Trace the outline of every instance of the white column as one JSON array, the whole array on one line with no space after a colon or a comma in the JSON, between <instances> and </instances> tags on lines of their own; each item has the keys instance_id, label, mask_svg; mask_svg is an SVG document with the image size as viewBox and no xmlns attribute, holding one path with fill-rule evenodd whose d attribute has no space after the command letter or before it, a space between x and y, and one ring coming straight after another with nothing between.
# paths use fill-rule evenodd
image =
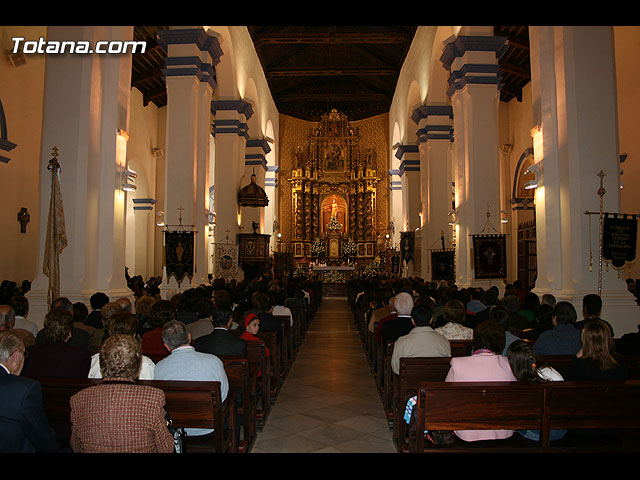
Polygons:
<instances>
[{"instance_id":1,"label":"white column","mask_svg":"<svg viewBox=\"0 0 640 480\"><path fill-rule=\"evenodd\" d=\"M202 27L180 28L159 32L159 42L167 52L166 66L164 72L167 88L167 103L164 212L167 228L174 230L176 225L192 226L196 232L194 273L190 283L183 281L179 289L187 288L208 282L208 241L207 232L209 197L209 167L211 111L212 92L216 85L214 68L222 54L217 38L208 34ZM162 288L165 292L178 289L176 278L167 279L165 270Z\"/></svg>"},{"instance_id":2,"label":"white column","mask_svg":"<svg viewBox=\"0 0 640 480\"><path fill-rule=\"evenodd\" d=\"M580 314L584 295L598 292L598 265L599 221L597 216L591 216L591 229L586 211L599 212L600 201L598 172L604 171L603 211L620 213L617 114L617 108L613 30L609 27L530 27L534 123L540 127L541 133L534 145L536 160L539 164L541 182L536 190L537 252L539 273L535 291L540 294L548 292L562 300L571 301ZM607 271L603 261L602 282L603 318L612 323L616 336L637 331L637 306L624 281L612 267ZM593 256L593 263L590 269L590 251Z\"/></svg>"},{"instance_id":3,"label":"white column","mask_svg":"<svg viewBox=\"0 0 640 480\"><path fill-rule=\"evenodd\" d=\"M214 116L214 132L216 157L214 181L215 191L216 213L215 242L237 244L237 234L242 232L238 229L242 223L242 213L237 200L242 178L245 168L247 129L246 121L253 113L250 105L240 100L213 100ZM235 278L240 281L243 277L242 268L238 267L239 275Z\"/></svg>"},{"instance_id":4,"label":"white column","mask_svg":"<svg viewBox=\"0 0 640 480\"><path fill-rule=\"evenodd\" d=\"M455 134L455 177L457 222L456 229L456 262L457 284L462 287L474 285L485 287L500 283L502 279L490 280L476 280L472 260L472 244L470 235L481 233L497 233L490 228L486 229L488 211L491 223L497 231L500 227L500 177L498 121L499 87L498 57L506 47L506 39L492 36L492 27L463 27L458 37L446 45L441 60L451 73L449 94L452 102Z\"/></svg>"},{"instance_id":5,"label":"white column","mask_svg":"<svg viewBox=\"0 0 640 480\"><path fill-rule=\"evenodd\" d=\"M62 194L68 245L60 256L60 295L68 297L72 302L81 301L87 303L90 296L97 291L103 291L111 298L130 295L124 275L125 229L125 193L121 188L121 172L126 166L126 143L128 126L131 67L131 54L83 54L47 55L43 115L40 176L40 232L38 272L29 295L31 313L29 317L41 325L48 309L47 300L48 279L42 272L42 266L51 191L50 173L47 167L54 146L58 148L60 168L60 186ZM49 26L47 41L87 41L93 46L99 41L123 41L133 39L133 26L120 26L78 27Z\"/></svg>"},{"instance_id":6,"label":"white column","mask_svg":"<svg viewBox=\"0 0 640 480\"><path fill-rule=\"evenodd\" d=\"M453 128L452 124L453 112L452 106L430 105L424 105L415 110L413 117L420 127L417 133L419 140L420 157L422 230L421 267L422 277L428 280L432 279L430 265L430 249L438 249L442 247L441 237L444 236L446 248L450 248L453 241L453 230L449 223L449 211L453 209L451 190L452 168L450 159L453 139Z\"/></svg>"}]
</instances>

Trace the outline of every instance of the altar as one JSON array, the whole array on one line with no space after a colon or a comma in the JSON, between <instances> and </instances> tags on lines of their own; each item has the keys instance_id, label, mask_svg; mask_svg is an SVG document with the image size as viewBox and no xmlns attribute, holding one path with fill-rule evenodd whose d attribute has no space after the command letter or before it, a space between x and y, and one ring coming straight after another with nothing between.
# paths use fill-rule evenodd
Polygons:
<instances>
[{"instance_id":1,"label":"altar","mask_svg":"<svg viewBox=\"0 0 640 480\"><path fill-rule=\"evenodd\" d=\"M347 283L352 277L355 270L355 266L338 266L316 265L311 265L310 268L312 272L321 275L323 296L328 297L347 297Z\"/></svg>"}]
</instances>

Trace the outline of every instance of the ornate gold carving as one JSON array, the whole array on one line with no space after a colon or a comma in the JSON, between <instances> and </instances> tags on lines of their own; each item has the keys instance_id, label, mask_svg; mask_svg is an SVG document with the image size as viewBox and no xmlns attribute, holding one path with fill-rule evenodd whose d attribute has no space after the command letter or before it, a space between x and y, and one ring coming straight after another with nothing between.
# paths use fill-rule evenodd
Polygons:
<instances>
[{"instance_id":1,"label":"ornate gold carving","mask_svg":"<svg viewBox=\"0 0 640 480\"><path fill-rule=\"evenodd\" d=\"M281 140L280 149L280 176L289 181L281 181L278 185L280 229L286 249L293 251L296 256L309 252L311 245L316 238L325 234L324 209L324 200L334 194L344 201L343 220L344 233L363 246L362 254L367 256L379 234L380 226L389 224L389 181L386 173L388 168L388 116L384 115L351 124L345 116L334 109L324 116L318 125L285 116L281 116L280 127Z\"/></svg>"}]
</instances>

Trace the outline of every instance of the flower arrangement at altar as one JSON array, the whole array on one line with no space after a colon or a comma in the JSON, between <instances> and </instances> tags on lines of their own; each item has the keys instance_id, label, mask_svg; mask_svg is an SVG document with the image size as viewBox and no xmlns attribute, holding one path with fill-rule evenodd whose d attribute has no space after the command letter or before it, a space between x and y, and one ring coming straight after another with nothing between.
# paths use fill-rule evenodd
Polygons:
<instances>
[{"instance_id":1,"label":"flower arrangement at altar","mask_svg":"<svg viewBox=\"0 0 640 480\"><path fill-rule=\"evenodd\" d=\"M347 241L343 243L342 248L343 256L346 257L350 257L348 258L355 256L357 252L357 246L355 242L354 242L350 239L347 240Z\"/></svg>"},{"instance_id":2,"label":"flower arrangement at altar","mask_svg":"<svg viewBox=\"0 0 640 480\"><path fill-rule=\"evenodd\" d=\"M342 228L342 224L338 221L336 215L332 216L329 223L326 227L330 230L341 230Z\"/></svg>"},{"instance_id":3,"label":"flower arrangement at altar","mask_svg":"<svg viewBox=\"0 0 640 480\"><path fill-rule=\"evenodd\" d=\"M362 273L362 276L369 278L378 276L383 275L384 271L378 256L377 258L367 265L365 267Z\"/></svg>"},{"instance_id":4,"label":"flower arrangement at altar","mask_svg":"<svg viewBox=\"0 0 640 480\"><path fill-rule=\"evenodd\" d=\"M344 274L341 273L335 270L331 270L330 272L324 274L324 281L328 283L340 283L344 282Z\"/></svg>"},{"instance_id":5,"label":"flower arrangement at altar","mask_svg":"<svg viewBox=\"0 0 640 480\"><path fill-rule=\"evenodd\" d=\"M326 246L319 237L314 242L311 247L311 252L312 256L317 257L324 257L326 253Z\"/></svg>"},{"instance_id":6,"label":"flower arrangement at altar","mask_svg":"<svg viewBox=\"0 0 640 480\"><path fill-rule=\"evenodd\" d=\"M297 280L304 279L307 277L307 271L299 264L296 268L293 273L293 278Z\"/></svg>"}]
</instances>

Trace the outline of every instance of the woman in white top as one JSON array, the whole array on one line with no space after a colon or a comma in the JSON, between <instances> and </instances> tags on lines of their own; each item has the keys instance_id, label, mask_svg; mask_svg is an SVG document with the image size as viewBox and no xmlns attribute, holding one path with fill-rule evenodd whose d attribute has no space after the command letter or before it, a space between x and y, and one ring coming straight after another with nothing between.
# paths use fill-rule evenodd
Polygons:
<instances>
[{"instance_id":1,"label":"woman in white top","mask_svg":"<svg viewBox=\"0 0 640 480\"><path fill-rule=\"evenodd\" d=\"M140 341L138 334L137 336L138 321L137 317L133 314L129 312L121 312L110 317L106 326L109 338L116 334L122 334L134 336ZM154 380L155 363L148 357L143 354L138 379L143 380ZM95 353L91 358L91 364L88 378L102 378L99 353Z\"/></svg>"},{"instance_id":2,"label":"woman in white top","mask_svg":"<svg viewBox=\"0 0 640 480\"><path fill-rule=\"evenodd\" d=\"M507 350L507 355L513 373L517 380L523 382L558 381L563 381L564 379L560 373L553 368L548 366L538 367L536 364L536 359L529 344L523 340L516 340L510 344ZM539 441L540 435L539 430L518 430L519 434L530 440ZM567 431L555 429L550 431L550 441L558 440L564 437Z\"/></svg>"}]
</instances>

